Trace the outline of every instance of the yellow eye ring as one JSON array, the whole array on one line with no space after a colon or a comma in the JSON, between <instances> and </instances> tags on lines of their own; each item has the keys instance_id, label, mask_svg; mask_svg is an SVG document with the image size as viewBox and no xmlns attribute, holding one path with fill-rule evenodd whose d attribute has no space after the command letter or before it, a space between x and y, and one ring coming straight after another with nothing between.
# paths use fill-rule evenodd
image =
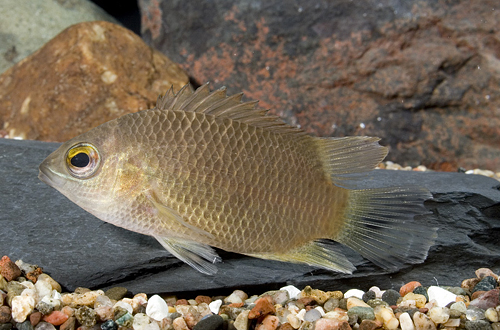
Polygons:
<instances>
[{"instance_id":1,"label":"yellow eye ring","mask_svg":"<svg viewBox=\"0 0 500 330\"><path fill-rule=\"evenodd\" d=\"M99 153L96 147L91 144L87 143L78 143L69 149L66 155L66 164L69 171L71 175L77 178L83 179L87 179L93 176L99 167L101 158Z\"/></svg>"}]
</instances>

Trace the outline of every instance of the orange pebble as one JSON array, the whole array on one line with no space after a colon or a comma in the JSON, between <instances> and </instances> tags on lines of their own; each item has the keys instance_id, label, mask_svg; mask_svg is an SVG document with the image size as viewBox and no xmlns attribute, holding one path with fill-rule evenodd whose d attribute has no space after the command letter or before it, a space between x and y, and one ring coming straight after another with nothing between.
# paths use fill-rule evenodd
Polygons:
<instances>
[{"instance_id":1,"label":"orange pebble","mask_svg":"<svg viewBox=\"0 0 500 330\"><path fill-rule=\"evenodd\" d=\"M403 297L408 293L413 292L413 290L417 287L422 286L420 282L416 281L411 281L402 286L399 291L400 295Z\"/></svg>"},{"instance_id":2,"label":"orange pebble","mask_svg":"<svg viewBox=\"0 0 500 330\"><path fill-rule=\"evenodd\" d=\"M271 302L271 298L269 296L265 296L256 300L255 305L249 313L248 318L251 319L255 319L268 314L275 313L275 308Z\"/></svg>"},{"instance_id":3,"label":"orange pebble","mask_svg":"<svg viewBox=\"0 0 500 330\"><path fill-rule=\"evenodd\" d=\"M43 319L46 322L53 324L54 326L58 326L64 323L69 317L68 315L60 311L54 311L49 314L44 316Z\"/></svg>"}]
</instances>

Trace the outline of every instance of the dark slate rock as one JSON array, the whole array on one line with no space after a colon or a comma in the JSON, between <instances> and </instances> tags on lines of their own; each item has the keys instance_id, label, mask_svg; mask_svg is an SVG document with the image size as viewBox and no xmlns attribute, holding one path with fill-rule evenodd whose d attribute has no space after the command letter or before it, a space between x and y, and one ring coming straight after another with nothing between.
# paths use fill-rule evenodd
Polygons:
<instances>
[{"instance_id":1,"label":"dark slate rock","mask_svg":"<svg viewBox=\"0 0 500 330\"><path fill-rule=\"evenodd\" d=\"M388 273L353 252L345 251L358 269L351 275L334 273L305 266L258 259L220 251L223 262L218 265L219 271L215 277L201 274L168 253L152 238L119 228L99 220L81 209L55 190L38 180L38 164L60 144L32 141L0 140L0 224L1 230L0 251L14 260L18 259L41 266L67 290L83 287L107 289L117 286L125 287L132 293L144 292L149 294L165 292L189 295L191 291L228 294L235 288L242 288L249 293L260 293L278 288L286 284L293 284L300 288L310 284L313 288L342 290L352 288L367 289L374 284L382 288L397 288L407 282L417 279L425 286L436 284L458 286L463 279L473 277L476 269L500 264L500 248L496 239L500 236L500 183L482 176L453 173L421 173L377 170L367 175L363 186L372 187L418 184L429 188L435 198L424 203L431 214L421 217L422 226L440 227L437 243L431 250L425 263L407 266L395 273Z\"/></svg>"},{"instance_id":2,"label":"dark slate rock","mask_svg":"<svg viewBox=\"0 0 500 330\"><path fill-rule=\"evenodd\" d=\"M180 0L141 1L143 39L179 64L200 84L209 81L216 87L227 86L230 93L244 91L246 97L260 100L260 105L319 136L371 135L381 137L384 144L392 147L388 159L403 164L422 164L436 168L488 168L497 171L500 167L500 114L497 110L500 106L500 80L493 59L498 59L498 34L500 30L500 17L495 9L498 0L471 1L465 0L449 1L427 0L406 1L338 0L333 1L233 0L206 1Z\"/></svg>"},{"instance_id":3,"label":"dark slate rock","mask_svg":"<svg viewBox=\"0 0 500 330\"><path fill-rule=\"evenodd\" d=\"M497 285L497 281L491 276L485 276L480 282L476 284L473 290L473 293L477 291L489 291L495 289Z\"/></svg>"},{"instance_id":4,"label":"dark slate rock","mask_svg":"<svg viewBox=\"0 0 500 330\"><path fill-rule=\"evenodd\" d=\"M223 328L223 323L224 321L222 317L218 315L211 315L200 320L193 328L193 330L222 330Z\"/></svg>"}]
</instances>

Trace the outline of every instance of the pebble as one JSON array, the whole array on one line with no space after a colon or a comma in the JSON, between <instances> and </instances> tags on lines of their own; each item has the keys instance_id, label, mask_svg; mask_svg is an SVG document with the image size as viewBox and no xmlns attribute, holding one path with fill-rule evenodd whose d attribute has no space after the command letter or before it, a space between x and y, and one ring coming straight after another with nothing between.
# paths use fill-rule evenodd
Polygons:
<instances>
[{"instance_id":1,"label":"pebble","mask_svg":"<svg viewBox=\"0 0 500 330\"><path fill-rule=\"evenodd\" d=\"M207 317L200 320L192 329L193 330L215 330L222 329L223 325L223 319L221 316L217 315L212 315Z\"/></svg>"},{"instance_id":2,"label":"pebble","mask_svg":"<svg viewBox=\"0 0 500 330\"><path fill-rule=\"evenodd\" d=\"M292 285L290 285L280 288L280 290L284 290L288 292L290 299L298 299L301 292L302 291Z\"/></svg>"},{"instance_id":3,"label":"pebble","mask_svg":"<svg viewBox=\"0 0 500 330\"><path fill-rule=\"evenodd\" d=\"M56 330L56 328L52 324L45 322L41 322L37 324L38 325L33 328L36 330Z\"/></svg>"},{"instance_id":4,"label":"pebble","mask_svg":"<svg viewBox=\"0 0 500 330\"><path fill-rule=\"evenodd\" d=\"M2 324L10 322L12 318L11 313L11 309L7 306L1 306L0 309L0 323Z\"/></svg>"},{"instance_id":5,"label":"pebble","mask_svg":"<svg viewBox=\"0 0 500 330\"><path fill-rule=\"evenodd\" d=\"M59 329L62 330L73 330L75 329L76 319L74 316L70 316L60 327Z\"/></svg>"},{"instance_id":6,"label":"pebble","mask_svg":"<svg viewBox=\"0 0 500 330\"><path fill-rule=\"evenodd\" d=\"M476 292L477 291L489 291L495 289L497 285L497 281L491 276L486 276L482 279L475 285L473 291L472 289L472 293Z\"/></svg>"},{"instance_id":7,"label":"pebble","mask_svg":"<svg viewBox=\"0 0 500 330\"><path fill-rule=\"evenodd\" d=\"M100 328L103 330L118 330L118 324L116 323L112 320L108 320L103 323L102 323Z\"/></svg>"},{"instance_id":8,"label":"pebble","mask_svg":"<svg viewBox=\"0 0 500 330\"><path fill-rule=\"evenodd\" d=\"M126 288L122 287L114 287L109 289L103 294L109 298L117 301L122 299L127 295L128 291Z\"/></svg>"},{"instance_id":9,"label":"pebble","mask_svg":"<svg viewBox=\"0 0 500 330\"><path fill-rule=\"evenodd\" d=\"M369 305L362 300L358 298L354 297L351 297L347 299L347 310L349 310L352 308L357 306L362 307L370 307L370 305Z\"/></svg>"},{"instance_id":10,"label":"pebble","mask_svg":"<svg viewBox=\"0 0 500 330\"><path fill-rule=\"evenodd\" d=\"M268 315L264 317L261 323L257 325L255 329L258 330L276 330L279 324L279 320L276 316L272 315Z\"/></svg>"},{"instance_id":11,"label":"pebble","mask_svg":"<svg viewBox=\"0 0 500 330\"><path fill-rule=\"evenodd\" d=\"M434 300L436 300L437 304L437 306L444 307L448 305L450 303L456 302L457 295L456 295L452 293L447 290L437 286L430 286L427 291L429 301Z\"/></svg>"},{"instance_id":12,"label":"pebble","mask_svg":"<svg viewBox=\"0 0 500 330\"><path fill-rule=\"evenodd\" d=\"M470 306L470 304L467 308L465 315L466 315L467 320L471 321L482 320L486 318L485 314L485 310L474 306Z\"/></svg>"},{"instance_id":13,"label":"pebble","mask_svg":"<svg viewBox=\"0 0 500 330\"><path fill-rule=\"evenodd\" d=\"M90 291L79 293L75 293L65 294L61 296L61 300L63 304L75 308L85 306L94 306L97 297L105 293L101 290L94 291ZM76 289L75 292L79 292Z\"/></svg>"},{"instance_id":14,"label":"pebble","mask_svg":"<svg viewBox=\"0 0 500 330\"><path fill-rule=\"evenodd\" d=\"M481 308L485 310L489 308L494 308L499 305L499 297L500 291L499 289L496 289L485 292L478 297L470 302L470 306L473 306Z\"/></svg>"},{"instance_id":15,"label":"pebble","mask_svg":"<svg viewBox=\"0 0 500 330\"><path fill-rule=\"evenodd\" d=\"M411 281L402 286L399 290L399 295L402 297L404 297L407 293L412 292L414 291L416 287L422 286L423 285L419 283L421 282L414 281Z\"/></svg>"},{"instance_id":16,"label":"pebble","mask_svg":"<svg viewBox=\"0 0 500 330\"><path fill-rule=\"evenodd\" d=\"M249 310L243 310L236 318L234 324L233 324L236 329L237 330L248 330L249 326L249 317L248 319Z\"/></svg>"},{"instance_id":17,"label":"pebble","mask_svg":"<svg viewBox=\"0 0 500 330\"><path fill-rule=\"evenodd\" d=\"M315 330L325 330L338 329L339 325L341 322L331 319L327 319L323 318L319 320L318 320L315 325ZM294 329L298 329L296 328L294 327Z\"/></svg>"},{"instance_id":18,"label":"pebble","mask_svg":"<svg viewBox=\"0 0 500 330\"><path fill-rule=\"evenodd\" d=\"M488 268L480 268L475 271L476 276L480 279L482 279L487 276L491 276L492 277L496 280L498 280L498 275L492 272L492 270Z\"/></svg>"},{"instance_id":19,"label":"pebble","mask_svg":"<svg viewBox=\"0 0 500 330\"><path fill-rule=\"evenodd\" d=\"M415 327L412 319L411 318L410 314L406 312L404 312L399 316L399 320L401 328L401 330L415 330Z\"/></svg>"},{"instance_id":20,"label":"pebble","mask_svg":"<svg viewBox=\"0 0 500 330\"><path fill-rule=\"evenodd\" d=\"M19 330L34 330L34 328L32 324L28 321L23 321L25 322L18 323L16 324L16 328Z\"/></svg>"},{"instance_id":21,"label":"pebble","mask_svg":"<svg viewBox=\"0 0 500 330\"><path fill-rule=\"evenodd\" d=\"M374 310L375 318L379 321L383 323L385 329L391 330L396 329L397 329L399 325L399 321L398 320L395 316L392 309L388 307L381 305L377 306Z\"/></svg>"},{"instance_id":22,"label":"pebble","mask_svg":"<svg viewBox=\"0 0 500 330\"><path fill-rule=\"evenodd\" d=\"M398 291L391 289L389 289L385 291L382 296L382 300L386 302L390 305L396 305L398 300L401 296Z\"/></svg>"},{"instance_id":23,"label":"pebble","mask_svg":"<svg viewBox=\"0 0 500 330\"><path fill-rule=\"evenodd\" d=\"M367 320L375 320L374 308L369 307L355 306L350 309L349 309L347 313L349 315L347 316L356 315L360 321Z\"/></svg>"},{"instance_id":24,"label":"pebble","mask_svg":"<svg viewBox=\"0 0 500 330\"><path fill-rule=\"evenodd\" d=\"M56 310L49 314L44 316L43 319L44 321L52 324L56 326L58 326L66 322L69 317L68 315L60 311L58 311Z\"/></svg>"},{"instance_id":25,"label":"pebble","mask_svg":"<svg viewBox=\"0 0 500 330\"><path fill-rule=\"evenodd\" d=\"M35 301L32 297L28 296L14 296L11 303L12 317L15 322L21 323L25 321L28 315L32 313L34 310L35 305Z\"/></svg>"},{"instance_id":26,"label":"pebble","mask_svg":"<svg viewBox=\"0 0 500 330\"><path fill-rule=\"evenodd\" d=\"M312 310L307 311L304 316L304 320L310 322L314 322L321 318L322 316L319 310L315 309L310 309Z\"/></svg>"},{"instance_id":27,"label":"pebble","mask_svg":"<svg viewBox=\"0 0 500 330\"><path fill-rule=\"evenodd\" d=\"M347 298L354 297L358 298L362 300L365 292L361 290L357 289L351 289L344 293L344 298Z\"/></svg>"},{"instance_id":28,"label":"pebble","mask_svg":"<svg viewBox=\"0 0 500 330\"><path fill-rule=\"evenodd\" d=\"M325 311L329 312L334 310L335 308L339 307L339 299L333 298L329 298L325 303L323 307Z\"/></svg>"},{"instance_id":29,"label":"pebble","mask_svg":"<svg viewBox=\"0 0 500 330\"><path fill-rule=\"evenodd\" d=\"M117 302L113 305L113 310L116 310L117 308L121 308L132 314L133 313L133 309L132 305L122 300Z\"/></svg>"},{"instance_id":30,"label":"pebble","mask_svg":"<svg viewBox=\"0 0 500 330\"><path fill-rule=\"evenodd\" d=\"M248 314L249 319L253 319L258 318L271 313L275 313L275 308L272 304L269 297L267 296L265 297L260 298L255 302L255 306L250 310L249 316Z\"/></svg>"},{"instance_id":31,"label":"pebble","mask_svg":"<svg viewBox=\"0 0 500 330\"><path fill-rule=\"evenodd\" d=\"M83 306L75 310L75 314L76 318L80 324L87 327L91 327L95 325L97 321L97 315L95 311L87 306Z\"/></svg>"},{"instance_id":32,"label":"pebble","mask_svg":"<svg viewBox=\"0 0 500 330\"><path fill-rule=\"evenodd\" d=\"M489 322L488 322L484 320L479 320L475 321L466 321L465 324L465 329L468 330L491 330L492 328Z\"/></svg>"},{"instance_id":33,"label":"pebble","mask_svg":"<svg viewBox=\"0 0 500 330\"><path fill-rule=\"evenodd\" d=\"M226 299L225 297L224 302L228 304L235 303L243 303L248 297L248 295L244 292L241 290L236 290L231 293Z\"/></svg>"},{"instance_id":34,"label":"pebble","mask_svg":"<svg viewBox=\"0 0 500 330\"><path fill-rule=\"evenodd\" d=\"M415 312L413 316L413 320L415 327L416 330L437 330L436 326L432 320L426 315L420 312Z\"/></svg>"},{"instance_id":35,"label":"pebble","mask_svg":"<svg viewBox=\"0 0 500 330\"><path fill-rule=\"evenodd\" d=\"M185 321L183 317L178 317L174 319L172 325L174 329L175 330L190 330Z\"/></svg>"},{"instance_id":36,"label":"pebble","mask_svg":"<svg viewBox=\"0 0 500 330\"><path fill-rule=\"evenodd\" d=\"M363 294L362 299L365 303L366 302L370 300L376 299L376 293L374 291L370 290Z\"/></svg>"},{"instance_id":37,"label":"pebble","mask_svg":"<svg viewBox=\"0 0 500 330\"><path fill-rule=\"evenodd\" d=\"M210 304L212 301L212 300L209 296L199 295L195 298L195 300L198 305L202 303Z\"/></svg>"},{"instance_id":38,"label":"pebble","mask_svg":"<svg viewBox=\"0 0 500 330\"><path fill-rule=\"evenodd\" d=\"M411 307L423 308L425 305L427 300L425 296L420 294L416 294L412 292L410 292L403 297L403 302L407 302L406 306Z\"/></svg>"},{"instance_id":39,"label":"pebble","mask_svg":"<svg viewBox=\"0 0 500 330\"><path fill-rule=\"evenodd\" d=\"M382 292L380 288L376 286L373 286L368 290L371 291L375 292L376 296L377 299L381 299L382 297L383 292Z\"/></svg>"},{"instance_id":40,"label":"pebble","mask_svg":"<svg viewBox=\"0 0 500 330\"><path fill-rule=\"evenodd\" d=\"M436 324L441 324L445 323L449 320L450 316L450 314L449 309L445 307L441 307L437 306L438 307L434 307L429 310L428 315L432 321Z\"/></svg>"},{"instance_id":41,"label":"pebble","mask_svg":"<svg viewBox=\"0 0 500 330\"><path fill-rule=\"evenodd\" d=\"M319 304L322 305L327 301L330 297L327 293L321 290L313 289L309 286L306 286L302 291L300 295L300 298L308 298L312 299Z\"/></svg>"},{"instance_id":42,"label":"pebble","mask_svg":"<svg viewBox=\"0 0 500 330\"><path fill-rule=\"evenodd\" d=\"M146 314L151 318L157 321L161 321L164 318L168 316L169 312L168 306L164 299L162 298L158 295L153 295L148 301L146 309Z\"/></svg>"},{"instance_id":43,"label":"pebble","mask_svg":"<svg viewBox=\"0 0 500 330\"><path fill-rule=\"evenodd\" d=\"M219 310L222 304L222 300L218 299L219 300L212 301L209 305L209 307L212 313L215 314L219 314Z\"/></svg>"},{"instance_id":44,"label":"pebble","mask_svg":"<svg viewBox=\"0 0 500 330\"><path fill-rule=\"evenodd\" d=\"M425 298L427 303L429 301L429 297L427 291L424 287L420 286L417 286L412 292L415 294L423 295Z\"/></svg>"},{"instance_id":45,"label":"pebble","mask_svg":"<svg viewBox=\"0 0 500 330\"><path fill-rule=\"evenodd\" d=\"M3 256L0 260L0 273L7 281L11 281L16 279L21 276L21 271L19 267L13 262L11 260L8 256Z\"/></svg>"},{"instance_id":46,"label":"pebble","mask_svg":"<svg viewBox=\"0 0 500 330\"><path fill-rule=\"evenodd\" d=\"M138 313L134 315L134 319L132 324L132 328L135 330L145 330L147 325L150 323L150 319L149 316L143 313Z\"/></svg>"},{"instance_id":47,"label":"pebble","mask_svg":"<svg viewBox=\"0 0 500 330\"><path fill-rule=\"evenodd\" d=\"M488 308L485 313L485 316L488 321L493 322L499 322L500 319L499 314L495 308Z\"/></svg>"},{"instance_id":48,"label":"pebble","mask_svg":"<svg viewBox=\"0 0 500 330\"><path fill-rule=\"evenodd\" d=\"M456 310L460 312L461 313L465 314L467 310L467 306L466 305L463 301L461 301L451 304L450 309L451 310Z\"/></svg>"}]
</instances>

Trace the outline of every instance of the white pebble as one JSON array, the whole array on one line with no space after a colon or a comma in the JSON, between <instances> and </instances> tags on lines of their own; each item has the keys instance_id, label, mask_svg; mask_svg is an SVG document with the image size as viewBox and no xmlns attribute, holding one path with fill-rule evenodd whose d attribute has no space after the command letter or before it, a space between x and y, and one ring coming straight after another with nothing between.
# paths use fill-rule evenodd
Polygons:
<instances>
[{"instance_id":1,"label":"white pebble","mask_svg":"<svg viewBox=\"0 0 500 330\"><path fill-rule=\"evenodd\" d=\"M168 306L164 299L157 295L153 295L149 300L146 309L146 314L151 318L155 320L160 321L164 318L168 316Z\"/></svg>"},{"instance_id":2,"label":"white pebble","mask_svg":"<svg viewBox=\"0 0 500 330\"><path fill-rule=\"evenodd\" d=\"M344 298L355 297L361 299L362 299L363 295L364 295L364 291L357 289L351 289L344 293Z\"/></svg>"},{"instance_id":3,"label":"white pebble","mask_svg":"<svg viewBox=\"0 0 500 330\"><path fill-rule=\"evenodd\" d=\"M150 323L150 319L149 316L143 313L138 313L134 315L133 324L132 326L134 330L145 330L146 326Z\"/></svg>"},{"instance_id":4,"label":"white pebble","mask_svg":"<svg viewBox=\"0 0 500 330\"><path fill-rule=\"evenodd\" d=\"M450 303L456 301L457 296L449 291L439 287L435 286L430 286L427 291L429 300L430 301L434 299L437 303L437 306L444 307Z\"/></svg>"},{"instance_id":5,"label":"white pebble","mask_svg":"<svg viewBox=\"0 0 500 330\"><path fill-rule=\"evenodd\" d=\"M493 308L488 308L485 313L486 318L491 322L499 322L499 316L497 311Z\"/></svg>"},{"instance_id":6,"label":"white pebble","mask_svg":"<svg viewBox=\"0 0 500 330\"><path fill-rule=\"evenodd\" d=\"M299 328L301 324L301 320L295 315L294 314L290 314L287 316L287 320L294 329L298 329Z\"/></svg>"},{"instance_id":7,"label":"white pebble","mask_svg":"<svg viewBox=\"0 0 500 330\"><path fill-rule=\"evenodd\" d=\"M284 290L288 292L290 299L298 299L301 292L302 291L292 285L290 285L280 288L280 290Z\"/></svg>"},{"instance_id":8,"label":"white pebble","mask_svg":"<svg viewBox=\"0 0 500 330\"><path fill-rule=\"evenodd\" d=\"M240 290L235 290L233 293L224 299L224 302L228 304L236 303L235 304L243 303L248 297L246 293Z\"/></svg>"},{"instance_id":9,"label":"white pebble","mask_svg":"<svg viewBox=\"0 0 500 330\"><path fill-rule=\"evenodd\" d=\"M296 316L302 321L304 321L304 317L306 313L306 310L305 309L301 309L297 314Z\"/></svg>"},{"instance_id":10,"label":"white pebble","mask_svg":"<svg viewBox=\"0 0 500 330\"><path fill-rule=\"evenodd\" d=\"M419 312L415 312L413 316L413 319L416 330L436 330L436 326L429 317L424 314Z\"/></svg>"},{"instance_id":11,"label":"white pebble","mask_svg":"<svg viewBox=\"0 0 500 330\"><path fill-rule=\"evenodd\" d=\"M415 328L413 322L413 321L410 316L407 312L400 314L399 320L401 328L401 330L415 330Z\"/></svg>"},{"instance_id":12,"label":"white pebble","mask_svg":"<svg viewBox=\"0 0 500 330\"><path fill-rule=\"evenodd\" d=\"M248 316L250 311L249 310L245 310L241 312L236 318L233 325L236 330L248 330L249 326L249 321Z\"/></svg>"},{"instance_id":13,"label":"white pebble","mask_svg":"<svg viewBox=\"0 0 500 330\"><path fill-rule=\"evenodd\" d=\"M429 311L428 315L433 322L437 324L441 324L445 323L449 320L450 316L450 313L448 308L444 307L434 307L429 310Z\"/></svg>"},{"instance_id":14,"label":"white pebble","mask_svg":"<svg viewBox=\"0 0 500 330\"><path fill-rule=\"evenodd\" d=\"M219 311L220 308L222 304L222 300L219 299L219 300L212 301L209 305L209 307L212 313L218 315Z\"/></svg>"},{"instance_id":15,"label":"white pebble","mask_svg":"<svg viewBox=\"0 0 500 330\"><path fill-rule=\"evenodd\" d=\"M52 289L53 291L51 284L46 281L37 281L35 285L35 288L37 292L38 296L40 300L43 298L52 294Z\"/></svg>"},{"instance_id":16,"label":"white pebble","mask_svg":"<svg viewBox=\"0 0 500 330\"><path fill-rule=\"evenodd\" d=\"M467 306L466 305L463 301L453 303L450 307L450 309L453 309L458 311L464 314L465 314L467 310Z\"/></svg>"},{"instance_id":17,"label":"white pebble","mask_svg":"<svg viewBox=\"0 0 500 330\"><path fill-rule=\"evenodd\" d=\"M113 309L120 307L126 310L131 314L133 314L133 307L128 303L123 300L121 300L114 304ZM168 312L168 308L167 306L167 310ZM164 301L163 298L162 300ZM166 303L165 304L166 306Z\"/></svg>"},{"instance_id":18,"label":"white pebble","mask_svg":"<svg viewBox=\"0 0 500 330\"><path fill-rule=\"evenodd\" d=\"M325 313L324 309L320 306L314 308L319 311L321 315L322 318L325 314Z\"/></svg>"},{"instance_id":19,"label":"white pebble","mask_svg":"<svg viewBox=\"0 0 500 330\"><path fill-rule=\"evenodd\" d=\"M160 328L159 324L155 322L150 322L152 323L147 324L144 329L145 330L160 330Z\"/></svg>"},{"instance_id":20,"label":"white pebble","mask_svg":"<svg viewBox=\"0 0 500 330\"><path fill-rule=\"evenodd\" d=\"M15 296L12 300L11 306L12 312L12 317L14 321L19 323L25 321L28 315L32 313L34 309L35 305L35 299L30 296L22 295L20 296Z\"/></svg>"}]
</instances>

